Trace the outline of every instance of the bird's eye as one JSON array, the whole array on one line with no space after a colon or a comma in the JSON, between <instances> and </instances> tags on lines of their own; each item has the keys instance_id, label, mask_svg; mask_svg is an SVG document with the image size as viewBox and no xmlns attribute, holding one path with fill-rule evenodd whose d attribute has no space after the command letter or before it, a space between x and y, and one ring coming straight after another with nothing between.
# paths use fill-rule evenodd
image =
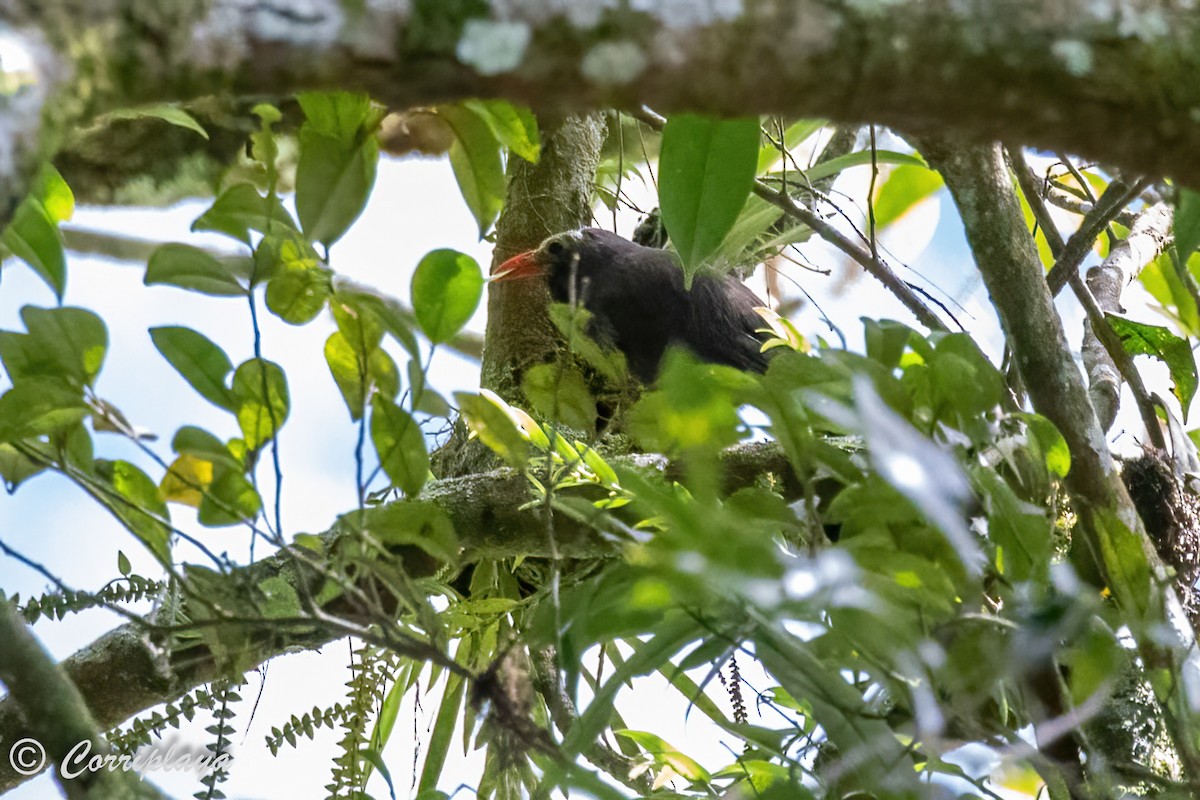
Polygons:
<instances>
[{"instance_id":1,"label":"bird's eye","mask_svg":"<svg viewBox=\"0 0 1200 800\"><path fill-rule=\"evenodd\" d=\"M554 258L558 258L566 253L566 248L560 241L552 241L547 244L547 253Z\"/></svg>"}]
</instances>

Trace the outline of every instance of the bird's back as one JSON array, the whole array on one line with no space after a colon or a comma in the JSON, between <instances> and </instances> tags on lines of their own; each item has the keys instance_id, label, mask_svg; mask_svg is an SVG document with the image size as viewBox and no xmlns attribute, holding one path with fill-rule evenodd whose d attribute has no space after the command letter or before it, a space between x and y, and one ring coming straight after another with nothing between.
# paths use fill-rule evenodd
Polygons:
<instances>
[{"instance_id":1,"label":"bird's back","mask_svg":"<svg viewBox=\"0 0 1200 800\"><path fill-rule=\"evenodd\" d=\"M714 277L701 275L696 278L691 291L697 297L690 305L686 344L702 360L723 364L747 371L764 372L767 367L767 357L760 349L767 338L758 331L765 323L753 308L766 305L747 287L733 276Z\"/></svg>"},{"instance_id":2,"label":"bird's back","mask_svg":"<svg viewBox=\"0 0 1200 800\"><path fill-rule=\"evenodd\" d=\"M702 360L760 373L766 370L767 360L761 349L764 337L755 331L764 324L753 308L766 305L748 288L733 276L698 275L689 291L684 288L684 275L674 255L667 251L638 245L610 232L588 228L582 232L580 272L588 278L587 285L581 287L583 303L594 315L593 331L598 339L607 339L625 353L631 371L646 383L654 381L667 346L683 346Z\"/></svg>"}]
</instances>

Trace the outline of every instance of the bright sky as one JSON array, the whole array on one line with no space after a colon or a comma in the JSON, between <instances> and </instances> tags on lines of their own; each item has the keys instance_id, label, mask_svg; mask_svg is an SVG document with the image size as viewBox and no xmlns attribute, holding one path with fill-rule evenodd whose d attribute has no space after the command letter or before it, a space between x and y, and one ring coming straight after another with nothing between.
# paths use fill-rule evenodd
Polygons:
<instances>
[{"instance_id":1,"label":"bright sky","mask_svg":"<svg viewBox=\"0 0 1200 800\"><path fill-rule=\"evenodd\" d=\"M147 328L169 324L192 326L220 344L237 364L251 355L250 319L243 301L194 295L174 288L142 286L142 267L73 255L65 304L92 308L109 324L110 349L96 389L135 425L158 434L154 450L169 461L171 436L181 424L197 424L227 438L238 434L234 419L194 394L152 346ZM289 533L325 531L338 514L354 507L354 428L323 360L322 344L335 327L327 314L299 329L263 312L263 354L286 368L293 408L282 437L284 468L284 525ZM412 270L424 252L448 246L468 252L487 269L491 245L480 241L444 160L384 160L367 212L331 253L334 270L406 300ZM272 759L262 742L265 734L294 714L343 700L349 646L339 641L316 653L291 655L271 661L257 713L246 728L263 676L251 673L235 723L239 731L232 780L221 788L231 797L323 797L336 738L327 730ZM117 551L122 550L141 574L157 575L154 562L108 514L60 478L41 475L0 501L0 538L74 587L94 590L116 572ZM953 214L940 215L941 198L934 198L883 234L883 245L895 263L908 263L963 305L962 321L979 334L990 356L999 357L999 331ZM696 712L685 719L685 702L674 693L649 689L656 702L626 703L622 709L630 728L651 729L712 769L730 762L733 750ZM860 315L912 320L876 281L864 277L837 290L834 280L786 265L786 272L815 296L855 349L862 346ZM227 239L189 234L187 228L206 203L190 202L164 211L80 209L74 223L144 238L226 246ZM408 795L414 768L414 748L426 742L438 698L422 696L417 714L408 700L385 754L401 798ZM116 623L115 615L99 611L35 625L35 632L58 658L67 656ZM0 292L0 329L22 329L17 312L25 304L52 306L54 296L26 266L7 263ZM243 529L201 529L185 507L171 506L175 523L217 549L245 559L248 535ZM437 356L431 383L444 394L477 387L478 366L444 351ZM0 587L24 597L47 590L45 579L12 560L0 560ZM111 434L96 435L97 455L134 461L156 477L162 472L134 446ZM479 758L464 759L455 746L444 790L478 780ZM841 276L843 259L820 242L803 246L806 259ZM188 796L200 787L192 778L157 772L151 777L173 795ZM8 795L16 800L58 796L51 779L46 774ZM835 341L810 304L795 319L802 332ZM840 180L838 189L861 197L870 176L864 167ZM201 723L180 734L178 740L199 749L209 740ZM619 232L629 236L637 219L625 216ZM377 776L369 788L379 798L388 793ZM483 331L482 308L470 328ZM1078 316L1067 328L1078 339ZM182 558L195 557L181 546ZM751 283L762 294L760 278Z\"/></svg>"}]
</instances>

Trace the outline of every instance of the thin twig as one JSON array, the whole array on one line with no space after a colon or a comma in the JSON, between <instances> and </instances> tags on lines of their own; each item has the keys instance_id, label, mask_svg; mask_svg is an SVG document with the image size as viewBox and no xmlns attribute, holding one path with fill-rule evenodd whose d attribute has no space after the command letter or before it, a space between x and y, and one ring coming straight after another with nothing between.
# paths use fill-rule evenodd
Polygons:
<instances>
[{"instance_id":1,"label":"thin twig","mask_svg":"<svg viewBox=\"0 0 1200 800\"><path fill-rule=\"evenodd\" d=\"M1143 177L1130 186L1119 180L1113 180L1074 234L1067 240L1060 255L1046 277L1052 295L1057 295L1066 284L1071 273L1076 273L1099 235L1127 204L1137 197L1153 181Z\"/></svg>"},{"instance_id":2,"label":"thin twig","mask_svg":"<svg viewBox=\"0 0 1200 800\"><path fill-rule=\"evenodd\" d=\"M788 195L774 190L760 182L756 182L753 189L754 194L772 204L806 225L828 242L848 256L884 285L917 318L920 323L931 330L946 331L947 327L920 299L910 286L904 281L882 260L877 259L816 214L796 204Z\"/></svg>"}]
</instances>

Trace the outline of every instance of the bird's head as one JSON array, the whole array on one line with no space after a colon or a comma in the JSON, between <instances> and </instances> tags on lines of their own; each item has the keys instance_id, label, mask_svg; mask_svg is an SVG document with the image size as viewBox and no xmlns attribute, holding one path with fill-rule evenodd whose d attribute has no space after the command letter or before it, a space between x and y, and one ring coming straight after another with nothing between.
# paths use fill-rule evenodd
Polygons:
<instances>
[{"instance_id":1,"label":"bird's head","mask_svg":"<svg viewBox=\"0 0 1200 800\"><path fill-rule=\"evenodd\" d=\"M492 281L498 283L533 278L545 278L548 282L553 296L560 301L568 300L568 286L573 275L578 287L585 285L601 269L612 262L621 245L631 244L615 234L600 229L586 228L554 235L545 240L537 249L514 256L496 267L492 274Z\"/></svg>"}]
</instances>

